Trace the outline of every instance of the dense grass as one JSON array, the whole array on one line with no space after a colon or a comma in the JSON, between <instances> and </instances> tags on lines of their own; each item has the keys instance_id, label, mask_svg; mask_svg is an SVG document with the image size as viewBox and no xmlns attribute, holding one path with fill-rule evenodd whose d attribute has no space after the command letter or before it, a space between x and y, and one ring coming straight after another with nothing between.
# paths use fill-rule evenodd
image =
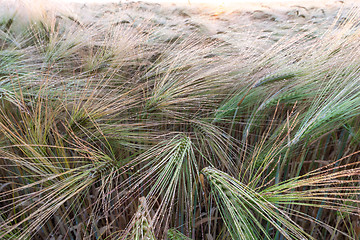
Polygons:
<instances>
[{"instance_id":1,"label":"dense grass","mask_svg":"<svg viewBox=\"0 0 360 240\"><path fill-rule=\"evenodd\" d=\"M237 52L229 46L193 33L168 43L158 39L161 29L148 23L137 26L88 24L70 16L50 12L19 26L11 16L2 22L0 33L0 210L0 239L284 239L359 239L360 169L359 157L360 125L360 48L357 12L349 13L348 21L339 26L334 25L321 37L310 39L306 35L292 37L275 45L260 56L246 58L247 51Z\"/></svg>"}]
</instances>

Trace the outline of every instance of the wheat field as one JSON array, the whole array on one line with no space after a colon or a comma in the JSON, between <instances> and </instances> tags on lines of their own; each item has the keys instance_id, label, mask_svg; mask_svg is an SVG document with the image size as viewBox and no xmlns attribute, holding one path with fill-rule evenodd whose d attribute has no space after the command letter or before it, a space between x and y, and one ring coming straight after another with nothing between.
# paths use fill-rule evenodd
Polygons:
<instances>
[{"instance_id":1,"label":"wheat field","mask_svg":"<svg viewBox=\"0 0 360 240\"><path fill-rule=\"evenodd\" d=\"M346 13L346 18L337 18L321 32L291 34L269 44L260 45L237 41L237 45L209 36L207 25L189 25L193 30L174 36L161 24L161 18L151 18L151 13L133 9L134 3L122 4L118 13L134 20L103 20L99 17L88 18L63 6L41 2L12 1L1 9L0 36L0 239L170 239L175 240L198 239L272 239L276 240L293 239L360 239L360 144L360 45L359 12L355 9ZM185 16L187 9L171 9ZM161 8L157 5L142 4L143 8L150 6Z\"/></svg>"}]
</instances>

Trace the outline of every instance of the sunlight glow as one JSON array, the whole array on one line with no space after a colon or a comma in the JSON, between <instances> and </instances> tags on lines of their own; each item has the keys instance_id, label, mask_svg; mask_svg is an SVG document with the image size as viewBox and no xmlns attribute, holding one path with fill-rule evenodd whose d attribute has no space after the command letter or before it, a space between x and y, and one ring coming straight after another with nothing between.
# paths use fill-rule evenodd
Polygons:
<instances>
[{"instance_id":1,"label":"sunlight glow","mask_svg":"<svg viewBox=\"0 0 360 240\"><path fill-rule=\"evenodd\" d=\"M146 2L161 3L167 3L184 4L188 5L195 4L207 4L212 5L223 6L235 4L240 3L262 3L279 2L283 2L300 1L298 0L142 0L142 1ZM119 0L65 0L63 1L69 2L90 3L104 3L119 2ZM121 2L131 2L132 0L125 0ZM141 1L139 0L134 0L132 1Z\"/></svg>"}]
</instances>

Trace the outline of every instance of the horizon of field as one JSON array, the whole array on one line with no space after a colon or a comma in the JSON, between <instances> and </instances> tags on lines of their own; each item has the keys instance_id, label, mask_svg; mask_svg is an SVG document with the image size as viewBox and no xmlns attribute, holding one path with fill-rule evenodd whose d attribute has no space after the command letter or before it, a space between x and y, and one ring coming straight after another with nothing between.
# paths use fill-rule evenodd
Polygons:
<instances>
[{"instance_id":1,"label":"horizon of field","mask_svg":"<svg viewBox=\"0 0 360 240\"><path fill-rule=\"evenodd\" d=\"M196 4L221 5L230 5L242 3L273 3L296 2L311 2L308 0L127 0L123 1L115 0L63 0L66 2L87 3L109 3L116 2L114 3L121 2L138 2L140 1L145 2L156 3L185 4L187 5Z\"/></svg>"}]
</instances>

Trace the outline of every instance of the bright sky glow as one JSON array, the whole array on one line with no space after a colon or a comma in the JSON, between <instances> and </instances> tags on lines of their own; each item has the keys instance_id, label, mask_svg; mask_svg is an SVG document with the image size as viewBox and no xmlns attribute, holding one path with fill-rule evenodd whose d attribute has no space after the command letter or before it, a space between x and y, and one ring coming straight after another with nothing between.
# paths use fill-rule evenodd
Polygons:
<instances>
[{"instance_id":1,"label":"bright sky glow","mask_svg":"<svg viewBox=\"0 0 360 240\"><path fill-rule=\"evenodd\" d=\"M192 4L202 3L216 5L230 4L243 2L252 3L258 3L281 2L298 1L300 0L141 0L147 2L169 3L189 4L189 2ZM119 2L119 0L64 0L67 2L91 3L104 3ZM128 1L120 1L123 2L130 2Z\"/></svg>"},{"instance_id":2,"label":"bright sky glow","mask_svg":"<svg viewBox=\"0 0 360 240\"><path fill-rule=\"evenodd\" d=\"M59 0L62 2L66 2L89 3L107 3L116 2L114 3L123 2L133 2L139 1L157 3L170 4L174 3L178 5L192 6L200 4L202 5L206 5L211 7L215 7L219 12L223 12L225 9L230 10L235 8L238 9L246 6L247 5L258 4L260 3L273 4L275 5L280 3L303 2L312 2L316 1L323 2L329 0Z\"/></svg>"}]
</instances>

